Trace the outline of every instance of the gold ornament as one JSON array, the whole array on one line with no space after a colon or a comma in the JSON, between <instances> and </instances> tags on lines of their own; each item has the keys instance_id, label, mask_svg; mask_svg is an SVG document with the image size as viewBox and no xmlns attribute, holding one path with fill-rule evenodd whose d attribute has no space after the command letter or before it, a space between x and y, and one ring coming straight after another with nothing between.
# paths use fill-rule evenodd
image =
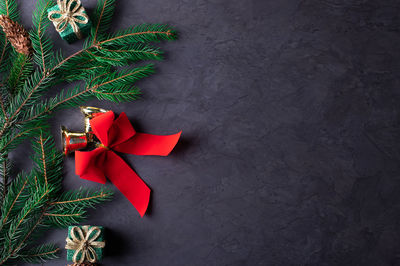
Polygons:
<instances>
[{"instance_id":1,"label":"gold ornament","mask_svg":"<svg viewBox=\"0 0 400 266\"><path fill-rule=\"evenodd\" d=\"M88 138L86 133L80 132L72 132L68 130L63 126L61 128L61 137L63 149L64 154L66 155L77 150L86 148L88 144Z\"/></svg>"},{"instance_id":2,"label":"gold ornament","mask_svg":"<svg viewBox=\"0 0 400 266\"><path fill-rule=\"evenodd\" d=\"M85 131L87 133L91 133L92 131L90 124L90 120L98 114L107 112L110 110L107 110L100 108L88 106L81 106L80 108L83 115L84 115Z\"/></svg>"}]
</instances>

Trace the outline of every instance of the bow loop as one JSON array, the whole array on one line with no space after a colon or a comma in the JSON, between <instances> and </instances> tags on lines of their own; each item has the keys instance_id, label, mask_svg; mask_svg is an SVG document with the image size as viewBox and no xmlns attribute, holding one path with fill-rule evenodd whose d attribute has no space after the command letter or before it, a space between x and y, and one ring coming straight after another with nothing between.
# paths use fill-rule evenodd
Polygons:
<instances>
[{"instance_id":1,"label":"bow loop","mask_svg":"<svg viewBox=\"0 0 400 266\"><path fill-rule=\"evenodd\" d=\"M110 147L113 147L117 145L125 143L128 140L133 137L136 133L136 132L132 126L127 116L123 111L119 116L114 122L109 131L108 138L109 143Z\"/></svg>"},{"instance_id":2,"label":"bow loop","mask_svg":"<svg viewBox=\"0 0 400 266\"><path fill-rule=\"evenodd\" d=\"M114 113L111 111L105 113L95 117L94 118L90 120L90 124L94 133L103 145L107 146L108 147L110 146L109 139L109 133L110 129L113 125L114 121Z\"/></svg>"}]
</instances>

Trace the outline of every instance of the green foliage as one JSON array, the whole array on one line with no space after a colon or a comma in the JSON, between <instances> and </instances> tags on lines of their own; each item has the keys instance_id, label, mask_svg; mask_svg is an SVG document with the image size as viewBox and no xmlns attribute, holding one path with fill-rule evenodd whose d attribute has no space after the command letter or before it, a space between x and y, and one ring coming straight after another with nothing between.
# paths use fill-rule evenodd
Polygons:
<instances>
[{"instance_id":1,"label":"green foliage","mask_svg":"<svg viewBox=\"0 0 400 266\"><path fill-rule=\"evenodd\" d=\"M12 67L10 71L6 81L3 83L7 84L8 90L11 94L15 94L17 93L22 89L23 85L33 71L33 64L30 57L24 54L19 54L19 53L15 55L15 56Z\"/></svg>"},{"instance_id":2,"label":"green foliage","mask_svg":"<svg viewBox=\"0 0 400 266\"><path fill-rule=\"evenodd\" d=\"M98 204L106 200L111 199L112 191L104 188L96 191L92 189L84 189L80 189L75 191L69 191L64 193L60 196L56 202L53 202L47 212L47 215L49 219L49 223L54 226L61 227L66 227L72 224L76 224L81 222L85 217L86 212L85 209L90 208L94 208L96 204Z\"/></svg>"},{"instance_id":3,"label":"green foliage","mask_svg":"<svg viewBox=\"0 0 400 266\"><path fill-rule=\"evenodd\" d=\"M4 200L1 211L0 230L0 242L3 243L6 237L6 233L7 233L11 223L13 220L12 218L16 216L23 209L25 202L29 199L30 195L28 187L28 181L24 173L20 173L17 177L12 180L11 184L8 188L8 191Z\"/></svg>"},{"instance_id":4,"label":"green foliage","mask_svg":"<svg viewBox=\"0 0 400 266\"><path fill-rule=\"evenodd\" d=\"M98 99L103 100L107 100L117 102L128 101L136 99L138 97L139 91L136 87L132 86L135 82L154 73L154 69L152 64L147 65L139 67L132 70L124 70L112 72L101 76L96 79L93 79L91 86L93 87L92 91Z\"/></svg>"},{"instance_id":5,"label":"green foliage","mask_svg":"<svg viewBox=\"0 0 400 266\"><path fill-rule=\"evenodd\" d=\"M156 42L163 40L172 40L176 39L176 32L172 28L167 25L153 24L145 24L141 25L133 26L125 30L118 31L114 34L110 34L107 39L100 42L101 45L106 46L122 47L126 47L132 44L132 43L143 42L143 43Z\"/></svg>"},{"instance_id":6,"label":"green foliage","mask_svg":"<svg viewBox=\"0 0 400 266\"><path fill-rule=\"evenodd\" d=\"M4 202L6 194L7 194L9 182L8 178L10 174L11 168L11 164L10 160L6 157L0 157L0 172L1 182L2 180L0 187L0 204Z\"/></svg>"},{"instance_id":7,"label":"green foliage","mask_svg":"<svg viewBox=\"0 0 400 266\"><path fill-rule=\"evenodd\" d=\"M9 109L10 119L12 123L14 118L15 121L21 114L21 111L24 111L33 106L40 100L46 90L51 86L54 79L54 74L49 74L43 73L38 67L34 72L26 81L23 86L21 90L11 101Z\"/></svg>"},{"instance_id":8,"label":"green foliage","mask_svg":"<svg viewBox=\"0 0 400 266\"><path fill-rule=\"evenodd\" d=\"M101 46L96 49L90 53L91 57L92 58L100 63L113 65L114 66L124 66L137 61L148 60L162 60L162 51L158 48L153 47L142 43L136 43L124 49L120 49L110 46L106 48Z\"/></svg>"},{"instance_id":9,"label":"green foliage","mask_svg":"<svg viewBox=\"0 0 400 266\"><path fill-rule=\"evenodd\" d=\"M56 3L52 0L38 0L32 17L33 27L29 32L34 52L30 57L19 54L9 45L4 33L0 30L0 71L2 83L0 83L0 212L0 265L16 264L20 262L39 263L55 258L58 250L54 245L45 245L37 246L37 239L43 231L53 227L64 227L81 222L86 216L87 209L111 199L112 192L104 188L98 190L82 189L74 191L62 192L62 155L56 150L53 139L43 133L48 126L48 118L56 111L62 108L76 107L93 98L118 102L135 100L139 95L139 90L136 86L136 82L154 73L153 63L134 67L130 64L142 61L163 59L163 52L152 44L164 40L175 40L176 32L168 25L148 24L133 26L115 33L108 33L111 23L116 0L99 0L92 16L92 29L82 48L71 55L65 57L61 51L55 51L53 42L46 31L50 24L47 15L47 9ZM26 139L32 139L33 154L32 158L33 168L29 173L21 172L12 178L11 163L7 155ZM7 15L14 20L18 20L18 12L16 0L0 0L0 14ZM72 88L60 91L50 98L45 93L63 82L78 82Z\"/></svg>"},{"instance_id":10,"label":"green foliage","mask_svg":"<svg viewBox=\"0 0 400 266\"><path fill-rule=\"evenodd\" d=\"M32 20L33 24L33 28L30 32L30 36L32 44L34 51L34 56L33 56L35 64L41 68L44 71L50 67L54 56L53 49L53 44L51 40L45 32L50 22L47 16L47 9L55 4L51 0L38 0L36 5L36 9L34 10Z\"/></svg>"},{"instance_id":11,"label":"green foliage","mask_svg":"<svg viewBox=\"0 0 400 266\"><path fill-rule=\"evenodd\" d=\"M11 46L7 40L5 35L1 30L0 33L0 73L6 72L9 68L9 65L11 61L11 59L9 55L11 48Z\"/></svg>"},{"instance_id":12,"label":"green foliage","mask_svg":"<svg viewBox=\"0 0 400 266\"><path fill-rule=\"evenodd\" d=\"M19 12L16 0L1 0L0 3L0 15L4 15L9 16L12 20L17 21L19 21Z\"/></svg>"},{"instance_id":13,"label":"green foliage","mask_svg":"<svg viewBox=\"0 0 400 266\"><path fill-rule=\"evenodd\" d=\"M21 253L20 256L22 260L28 263L34 263L36 264L43 263L49 260L57 258L57 253L60 249L53 244L44 244L46 245L41 245L30 249L30 250Z\"/></svg>"},{"instance_id":14,"label":"green foliage","mask_svg":"<svg viewBox=\"0 0 400 266\"><path fill-rule=\"evenodd\" d=\"M114 14L115 4L115 0L99 0L97 3L95 11L93 15L93 26L91 30L90 37L89 39L88 37L88 42L94 43L99 40L103 39L103 37L109 28L111 24L113 15Z\"/></svg>"},{"instance_id":15,"label":"green foliage","mask_svg":"<svg viewBox=\"0 0 400 266\"><path fill-rule=\"evenodd\" d=\"M43 125L37 125L36 127L32 127L28 126L27 127L23 127L20 129L16 128L16 127L7 131L0 140L0 156L6 157L9 152L13 150L26 139L30 137L34 136L40 133L41 131L45 126Z\"/></svg>"},{"instance_id":16,"label":"green foliage","mask_svg":"<svg viewBox=\"0 0 400 266\"><path fill-rule=\"evenodd\" d=\"M1 30L0 37L0 73L8 71L11 62L11 58L15 55L15 51L11 48L11 46L7 40L5 35ZM17 21L19 21L19 13L16 0L0 0L0 15L4 15L9 16L12 20Z\"/></svg>"},{"instance_id":17,"label":"green foliage","mask_svg":"<svg viewBox=\"0 0 400 266\"><path fill-rule=\"evenodd\" d=\"M87 208L93 208L98 204L111 199L112 192L103 188L97 191L93 190L82 190L66 192L60 194L62 175L62 157L55 147L53 138L40 135L32 141L34 153L32 157L34 164L34 169L28 174L22 173L14 179L9 187L4 203L2 205L0 225L0 265L5 262L11 259L21 259L28 262L39 261L44 261L55 257L56 249L53 245L40 246L32 249L31 246L35 242L34 233L41 228L47 228L51 226L60 227L64 227L81 221L85 216Z\"/></svg>"},{"instance_id":18,"label":"green foliage","mask_svg":"<svg viewBox=\"0 0 400 266\"><path fill-rule=\"evenodd\" d=\"M104 187L99 190L87 189L80 188L79 190L72 191L68 191L63 193L59 196L58 201L53 203L52 206L63 209L66 208L76 209L89 208L89 207L94 208L96 204L100 203L105 199L111 199L112 191Z\"/></svg>"}]
</instances>

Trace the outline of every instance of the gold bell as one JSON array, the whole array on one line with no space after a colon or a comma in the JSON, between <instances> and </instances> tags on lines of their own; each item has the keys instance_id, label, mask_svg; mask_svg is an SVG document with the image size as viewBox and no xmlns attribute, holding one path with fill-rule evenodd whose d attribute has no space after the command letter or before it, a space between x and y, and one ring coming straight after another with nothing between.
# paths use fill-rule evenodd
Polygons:
<instances>
[{"instance_id":1,"label":"gold bell","mask_svg":"<svg viewBox=\"0 0 400 266\"><path fill-rule=\"evenodd\" d=\"M78 132L71 132L67 130L63 125L61 128L61 136L64 154L66 155L77 150L86 148L88 144L88 138L86 133Z\"/></svg>"},{"instance_id":2,"label":"gold bell","mask_svg":"<svg viewBox=\"0 0 400 266\"><path fill-rule=\"evenodd\" d=\"M88 106L83 106L79 108L81 109L81 111L84 115L84 119L85 131L88 135L88 140L89 142L93 142L93 133L90 124L90 120L100 114L108 112L110 110L107 110L100 108Z\"/></svg>"}]
</instances>

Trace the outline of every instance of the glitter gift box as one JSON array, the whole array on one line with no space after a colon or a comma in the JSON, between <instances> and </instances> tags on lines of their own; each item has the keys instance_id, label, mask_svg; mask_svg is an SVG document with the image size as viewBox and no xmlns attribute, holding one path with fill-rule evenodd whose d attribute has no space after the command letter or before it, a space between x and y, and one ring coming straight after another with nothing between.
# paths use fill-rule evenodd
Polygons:
<instances>
[{"instance_id":1,"label":"glitter gift box","mask_svg":"<svg viewBox=\"0 0 400 266\"><path fill-rule=\"evenodd\" d=\"M58 0L57 2L58 4L52 7L47 10L48 16L53 23L60 35L62 39L66 40L69 44L73 42L84 37L89 32L91 27L91 23L87 14L85 10L81 4L79 0Z\"/></svg>"},{"instance_id":2,"label":"glitter gift box","mask_svg":"<svg viewBox=\"0 0 400 266\"><path fill-rule=\"evenodd\" d=\"M94 226L87 225L83 226L68 226L68 235L66 248L67 250L67 260L75 262L75 263L90 262L92 263L101 261L103 256L103 250L105 245L104 238L104 228L101 226ZM81 261L82 255L86 256ZM86 235L89 234L89 236Z\"/></svg>"}]
</instances>

